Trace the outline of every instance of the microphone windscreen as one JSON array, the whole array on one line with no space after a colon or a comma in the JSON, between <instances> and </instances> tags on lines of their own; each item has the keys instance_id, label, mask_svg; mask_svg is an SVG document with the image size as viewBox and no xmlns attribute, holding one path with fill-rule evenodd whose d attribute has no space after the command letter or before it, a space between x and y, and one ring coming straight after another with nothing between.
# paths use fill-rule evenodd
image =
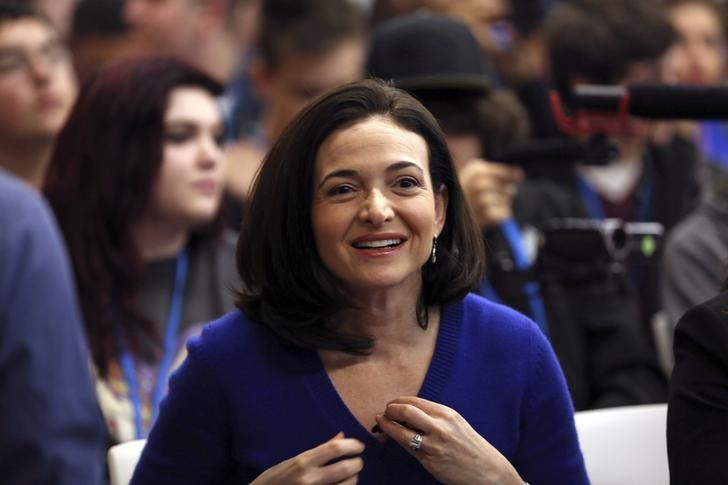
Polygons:
<instances>
[{"instance_id":1,"label":"microphone windscreen","mask_svg":"<svg viewBox=\"0 0 728 485\"><path fill-rule=\"evenodd\" d=\"M633 84L628 86L629 100L629 113L635 116L646 118L667 119L692 119L696 120L721 119L728 119L728 87L713 86L660 85L652 84Z\"/></svg>"}]
</instances>

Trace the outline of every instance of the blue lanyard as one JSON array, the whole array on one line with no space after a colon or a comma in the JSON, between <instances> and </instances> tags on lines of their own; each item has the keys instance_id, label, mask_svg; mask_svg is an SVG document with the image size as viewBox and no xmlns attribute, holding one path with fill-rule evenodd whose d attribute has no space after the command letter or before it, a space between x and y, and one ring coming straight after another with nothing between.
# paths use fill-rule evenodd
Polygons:
<instances>
[{"instance_id":1,"label":"blue lanyard","mask_svg":"<svg viewBox=\"0 0 728 485\"><path fill-rule=\"evenodd\" d=\"M715 163L724 168L728 168L728 123L717 121L704 122L700 127L700 135L699 144L703 152L711 163Z\"/></svg>"},{"instance_id":2,"label":"blue lanyard","mask_svg":"<svg viewBox=\"0 0 728 485\"><path fill-rule=\"evenodd\" d=\"M577 187L588 214L592 218L602 220L607 219L602 202L595 190L591 187L583 177L577 174ZM649 170L645 175L644 180L643 191L637 216L637 221L643 222L648 220L652 196L652 174Z\"/></svg>"},{"instance_id":3,"label":"blue lanyard","mask_svg":"<svg viewBox=\"0 0 728 485\"><path fill-rule=\"evenodd\" d=\"M188 261L187 249L184 249L177 258L176 263L175 278L172 298L166 324L164 344L164 352L158 369L157 378L151 399L152 415L150 426L157 417L159 406L165 392L167 378L175 355L177 337L181 319L184 289L187 275ZM140 439L145 437L143 426L141 401L134 360L125 343L123 337L120 342L121 349L119 357L123 373L126 380L130 398L133 407L136 438Z\"/></svg>"},{"instance_id":4,"label":"blue lanyard","mask_svg":"<svg viewBox=\"0 0 728 485\"><path fill-rule=\"evenodd\" d=\"M506 240L510 248L516 268L521 271L526 271L530 269L531 265L525 249L519 227L513 218L509 218L500 224L500 229ZM528 302L531 312L531 316L546 337L549 335L549 327L544 303L540 293L540 288L537 281L529 281L523 285L523 292ZM492 301L499 302L499 297L490 283L486 281L481 284L481 291L484 296Z\"/></svg>"}]
</instances>

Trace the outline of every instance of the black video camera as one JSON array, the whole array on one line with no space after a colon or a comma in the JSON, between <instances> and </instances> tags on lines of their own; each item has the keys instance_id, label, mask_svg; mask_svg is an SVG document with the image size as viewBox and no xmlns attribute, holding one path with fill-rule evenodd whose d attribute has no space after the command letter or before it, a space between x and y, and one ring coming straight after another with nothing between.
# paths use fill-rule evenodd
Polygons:
<instances>
[{"instance_id":1,"label":"black video camera","mask_svg":"<svg viewBox=\"0 0 728 485\"><path fill-rule=\"evenodd\" d=\"M629 262L649 262L659 253L662 247L664 232L662 224L654 222L624 222L619 219L592 219L567 218L550 221L541 231L537 264L537 272L543 277L575 282L624 276Z\"/></svg>"}]
</instances>

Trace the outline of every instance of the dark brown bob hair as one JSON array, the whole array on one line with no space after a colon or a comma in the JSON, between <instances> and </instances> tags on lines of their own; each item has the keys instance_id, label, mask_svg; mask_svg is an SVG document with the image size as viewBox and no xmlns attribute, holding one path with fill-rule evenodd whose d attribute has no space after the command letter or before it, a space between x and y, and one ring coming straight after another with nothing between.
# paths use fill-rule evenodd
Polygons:
<instances>
[{"instance_id":1,"label":"dark brown bob hair","mask_svg":"<svg viewBox=\"0 0 728 485\"><path fill-rule=\"evenodd\" d=\"M268 326L281 337L305 348L339 350L356 354L366 354L373 344L370 337L344 333L338 329L337 315L342 309L355 307L341 282L324 265L318 254L311 223L315 162L320 145L333 133L375 116L385 117L404 129L421 135L428 145L430 173L435 191L445 189L448 195L445 225L437 241L437 264L427 263L422 267L423 285L416 310L419 325L426 329L428 308L444 304L461 298L480 283L484 268L484 249L482 238L462 193L443 134L433 116L412 96L379 80L365 80L344 85L321 96L298 115L270 150L256 179L241 230L237 250L237 265L243 288L237 295L236 305L251 318Z\"/></svg>"}]
</instances>

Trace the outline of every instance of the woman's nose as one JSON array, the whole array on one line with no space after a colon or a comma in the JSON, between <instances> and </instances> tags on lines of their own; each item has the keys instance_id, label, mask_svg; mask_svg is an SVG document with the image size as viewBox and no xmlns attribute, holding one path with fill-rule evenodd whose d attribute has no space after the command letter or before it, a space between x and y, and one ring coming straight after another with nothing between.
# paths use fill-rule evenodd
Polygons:
<instances>
[{"instance_id":1,"label":"woman's nose","mask_svg":"<svg viewBox=\"0 0 728 485\"><path fill-rule=\"evenodd\" d=\"M360 220L365 223L376 225L380 225L392 220L394 213L391 202L388 197L380 191L375 189L370 192L363 204L360 215Z\"/></svg>"},{"instance_id":2,"label":"woman's nose","mask_svg":"<svg viewBox=\"0 0 728 485\"><path fill-rule=\"evenodd\" d=\"M208 168L221 164L223 157L223 153L222 149L214 137L208 136L202 136L199 142L199 163L203 166Z\"/></svg>"}]
</instances>

